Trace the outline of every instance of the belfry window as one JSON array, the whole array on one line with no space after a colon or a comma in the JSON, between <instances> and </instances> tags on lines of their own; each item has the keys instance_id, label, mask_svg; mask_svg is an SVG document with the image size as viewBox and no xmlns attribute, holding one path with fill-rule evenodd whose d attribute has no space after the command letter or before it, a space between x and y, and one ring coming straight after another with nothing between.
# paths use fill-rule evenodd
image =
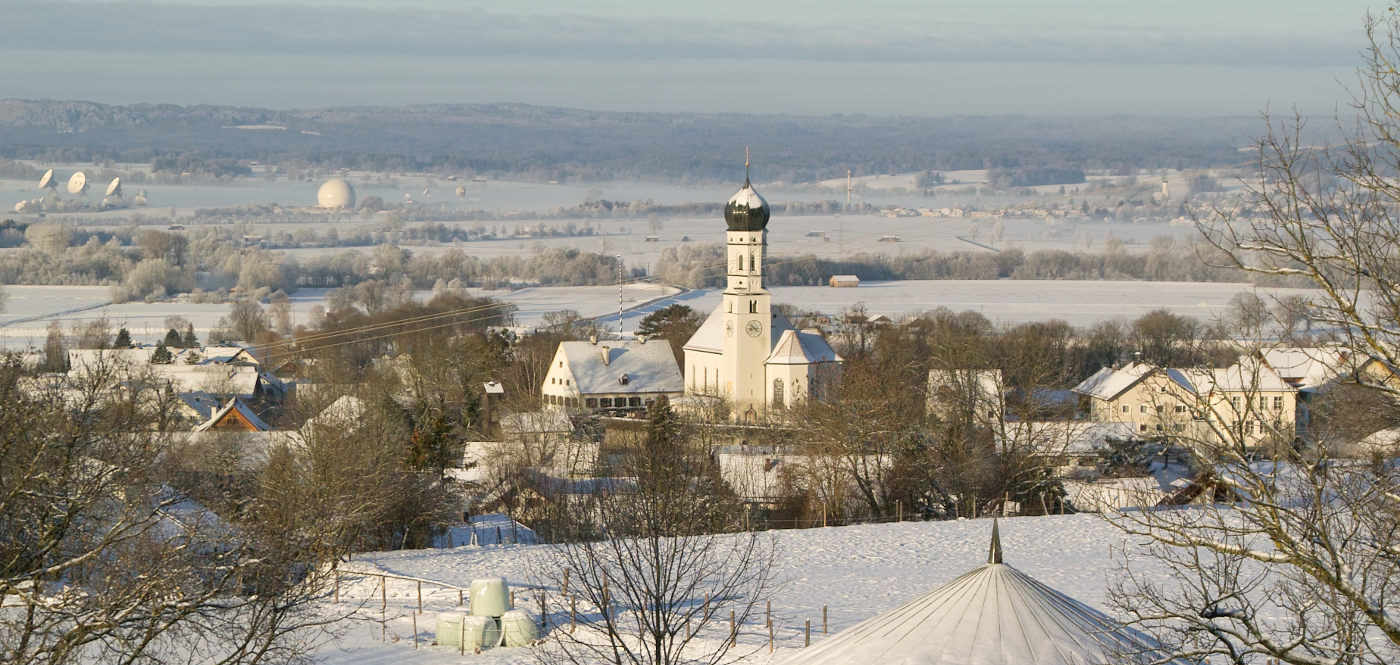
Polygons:
<instances>
[{"instance_id":1,"label":"belfry window","mask_svg":"<svg viewBox=\"0 0 1400 665\"><path fill-rule=\"evenodd\" d=\"M772 403L775 405L779 405L783 404L784 394L784 386L783 381L780 377L774 380L773 387L773 396Z\"/></svg>"},{"instance_id":2,"label":"belfry window","mask_svg":"<svg viewBox=\"0 0 1400 665\"><path fill-rule=\"evenodd\" d=\"M756 305L757 306L756 300L751 300L749 304L749 309L750 313L757 313Z\"/></svg>"}]
</instances>

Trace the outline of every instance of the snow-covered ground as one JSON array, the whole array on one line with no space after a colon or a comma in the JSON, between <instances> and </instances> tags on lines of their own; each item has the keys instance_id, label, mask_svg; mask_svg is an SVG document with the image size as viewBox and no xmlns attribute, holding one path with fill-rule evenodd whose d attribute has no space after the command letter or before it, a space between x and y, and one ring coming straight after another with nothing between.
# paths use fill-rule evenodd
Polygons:
<instances>
[{"instance_id":1,"label":"snow-covered ground","mask_svg":"<svg viewBox=\"0 0 1400 665\"><path fill-rule=\"evenodd\" d=\"M15 285L6 287L10 299L0 317L0 348L21 349L42 345L50 322L58 322L66 332L76 325L105 318L113 331L121 327L128 328L134 341L148 343L158 342L168 330L167 318L180 316L193 324L202 340L229 311L229 304L198 304L176 301L111 304L108 287ZM547 313L573 308L585 316L611 315L611 321L615 322L620 292L616 286L589 287L537 287L509 290L469 289L471 293L495 298L517 305L516 320L523 325L539 325ZM679 289L653 284L627 284L622 291L623 308L637 307L655 299L678 293ZM292 325L307 324L312 306L325 304L328 289L300 289L291 296ZM418 299L431 298L431 291L415 292Z\"/></svg>"},{"instance_id":2,"label":"snow-covered ground","mask_svg":"<svg viewBox=\"0 0 1400 665\"><path fill-rule=\"evenodd\" d=\"M771 286L774 303L791 305L803 310L837 314L861 302L870 314L883 314L895 319L942 307L957 311L978 311L997 325L1058 319L1080 327L1115 318L1131 320L1156 309L1165 309L1210 323L1228 311L1230 300L1243 291L1255 292L1271 304L1271 298L1292 295L1314 296L1316 292L1304 289L1258 289L1245 283L1146 282L1135 281L967 280L910 280L906 281L864 282L857 288ZM706 315L719 305L721 296L718 289L691 291L624 317L624 327L630 331L647 311L679 301ZM602 319L615 329L616 315Z\"/></svg>"},{"instance_id":3,"label":"snow-covered ground","mask_svg":"<svg viewBox=\"0 0 1400 665\"><path fill-rule=\"evenodd\" d=\"M871 314L880 313L895 319L940 307L980 312L996 324L1012 324L1057 318L1079 327L1114 318L1131 320L1153 310L1163 308L1209 322L1228 312L1230 300L1240 292L1253 291L1264 297L1313 294L1303 289L1256 289L1248 284L1117 281L915 280L863 283L856 289L834 289L827 287L772 287L774 302L835 315L861 302ZM228 311L228 305L175 302L109 304L107 287L9 286L10 300L0 318L0 347L18 349L42 345L48 324L56 320L67 330L73 325L105 317L114 330L125 325L136 341L153 343L165 334L167 317L181 316L194 324L197 334L206 335ZM580 287L535 287L511 290L470 289L471 293L496 298L517 305L516 322L522 325L539 325L548 313L569 309L594 317L609 330L617 330L618 289L615 285ZM630 331L649 313L673 303L683 303L706 315L720 304L720 290L706 289L680 293L672 287L638 283L623 288L623 329ZM311 307L324 303L327 289L303 289L292 295L293 324L306 324ZM414 295L424 299L432 294L424 290Z\"/></svg>"},{"instance_id":4,"label":"snow-covered ground","mask_svg":"<svg viewBox=\"0 0 1400 665\"><path fill-rule=\"evenodd\" d=\"M947 522L911 522L772 532L781 553L777 573L786 584L772 595L777 653L769 657L761 617L740 631L740 650L751 665L764 665L798 652L802 646L804 621L812 619L814 644L819 640L822 606L827 606L831 633L897 606L985 562L992 522L984 519ZM1006 563L1075 598L1113 614L1106 601L1107 584L1117 573L1115 553L1128 546L1121 533L1095 515L1003 518L1000 531ZM418 617L418 651L413 650L412 613L416 608L416 583L409 581L388 581L387 642L381 643L377 579L368 579L344 586L342 603L354 598L373 598L359 622L347 622L341 639L318 652L319 661L331 665L364 665L462 662L454 649L430 646L434 613L456 608L457 591L424 583L424 613ZM524 607L532 570L543 560L544 546L502 546L376 553L357 556L348 566L357 569L469 587L472 578L503 574L521 594L518 605ZM514 665L535 662L528 649L493 649L470 658L484 665ZM567 620L567 608L560 608L555 620ZM1155 572L1135 566L1135 572Z\"/></svg>"}]
</instances>

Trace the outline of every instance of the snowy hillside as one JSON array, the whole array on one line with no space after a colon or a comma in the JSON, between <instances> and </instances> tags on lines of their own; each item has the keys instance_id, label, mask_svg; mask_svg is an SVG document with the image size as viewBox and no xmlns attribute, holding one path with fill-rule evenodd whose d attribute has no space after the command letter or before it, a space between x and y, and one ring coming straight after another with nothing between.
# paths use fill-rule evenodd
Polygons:
<instances>
[{"instance_id":1,"label":"snowy hillside","mask_svg":"<svg viewBox=\"0 0 1400 665\"><path fill-rule=\"evenodd\" d=\"M787 583L772 598L778 650L769 657L761 618L741 633L740 652L750 654L745 663L764 665L801 649L803 621L812 620L814 644L820 639L822 605L827 605L832 633L896 606L986 562L991 520L952 522L912 522L773 532L781 552L780 575ZM1114 551L1122 551L1124 536L1096 515L1008 518L1001 521L1001 536L1006 563L1075 598L1113 614L1106 602L1107 581L1115 570ZM415 581L389 580L386 643L381 643L378 579L346 584L342 598L372 599L359 614L365 621L345 622L345 635L318 654L323 663L364 665L463 662L454 649L428 646L432 638L431 620L436 612L455 608L457 591L423 584L424 613L418 617L419 650L413 651L411 617L417 602ZM540 546L499 546L365 554L348 564L352 568L467 587L475 576L504 575L520 591L523 607L530 570L540 559ZM470 662L499 665L535 662L527 649L497 649L469 658Z\"/></svg>"}]
</instances>

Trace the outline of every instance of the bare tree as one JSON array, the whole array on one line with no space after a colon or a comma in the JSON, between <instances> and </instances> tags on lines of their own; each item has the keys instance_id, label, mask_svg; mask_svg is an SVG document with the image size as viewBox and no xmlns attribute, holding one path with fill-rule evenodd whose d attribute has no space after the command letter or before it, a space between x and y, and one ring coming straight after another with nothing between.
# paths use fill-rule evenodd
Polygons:
<instances>
[{"instance_id":1,"label":"bare tree","mask_svg":"<svg viewBox=\"0 0 1400 665\"><path fill-rule=\"evenodd\" d=\"M1291 422L1276 427L1251 413L1256 401L1248 396L1242 402L1196 407L1198 431L1173 437L1195 460L1209 505L1189 510L1124 513L1115 522L1146 543L1147 552L1170 576L1151 576L1129 558L1127 576L1114 592L1120 606L1183 654L1241 664L1272 660L1297 665L1394 663L1400 656L1400 481L1393 444L1373 442L1368 455L1348 457L1338 452L1356 447L1358 431L1316 425L1303 438L1294 437ZM1284 329L1295 330L1300 316L1340 334L1355 358L1376 358L1386 368L1400 367L1400 270L1395 249L1400 243L1400 189L1393 178L1400 148L1400 21L1394 9L1366 20L1368 43L1353 98L1358 120L1340 146L1319 148L1303 137L1301 120L1275 127L1259 142L1257 168L1242 205L1197 221L1201 233L1231 264L1261 281L1316 286L1316 297L1284 305ZM1393 398L1400 390L1391 371L1349 374L1356 385ZM1264 423L1267 435L1259 437L1256 423Z\"/></svg>"},{"instance_id":2,"label":"bare tree","mask_svg":"<svg viewBox=\"0 0 1400 665\"><path fill-rule=\"evenodd\" d=\"M325 564L344 550L333 543L300 541L297 536L316 521L278 523L285 534L262 533L239 514L221 515L192 501L174 485L168 467L169 441L151 429L149 402L124 368L94 362L78 381L51 375L38 379L23 376L13 363L0 369L0 532L0 663L248 663L294 661L317 643L315 628L334 618L316 605L328 589Z\"/></svg>"},{"instance_id":3,"label":"bare tree","mask_svg":"<svg viewBox=\"0 0 1400 665\"><path fill-rule=\"evenodd\" d=\"M650 407L647 438L622 466L631 475L624 481L611 485L573 509L595 518L602 531L591 537L554 545L543 566L542 579L550 586L563 588L567 574L569 591L582 601L584 610L574 630L555 629L555 641L540 653L548 661L576 663L606 662L655 665L722 662L731 651L730 616L738 626L750 619L774 590L773 563L777 555L772 539L744 529L740 506L716 475L706 454L688 445L683 427L663 397Z\"/></svg>"}]
</instances>

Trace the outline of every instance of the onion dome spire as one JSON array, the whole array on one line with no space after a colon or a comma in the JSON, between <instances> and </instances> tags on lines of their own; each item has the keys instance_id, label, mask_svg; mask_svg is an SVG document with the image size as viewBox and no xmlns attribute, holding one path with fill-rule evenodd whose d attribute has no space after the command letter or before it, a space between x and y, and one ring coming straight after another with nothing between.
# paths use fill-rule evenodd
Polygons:
<instances>
[{"instance_id":1,"label":"onion dome spire","mask_svg":"<svg viewBox=\"0 0 1400 665\"><path fill-rule=\"evenodd\" d=\"M744 185L735 195L731 197L725 207L724 214L729 231L757 231L764 230L770 217L770 212L766 200L754 190L750 182L749 171L750 161L747 147L745 164L746 174Z\"/></svg>"}]
</instances>

